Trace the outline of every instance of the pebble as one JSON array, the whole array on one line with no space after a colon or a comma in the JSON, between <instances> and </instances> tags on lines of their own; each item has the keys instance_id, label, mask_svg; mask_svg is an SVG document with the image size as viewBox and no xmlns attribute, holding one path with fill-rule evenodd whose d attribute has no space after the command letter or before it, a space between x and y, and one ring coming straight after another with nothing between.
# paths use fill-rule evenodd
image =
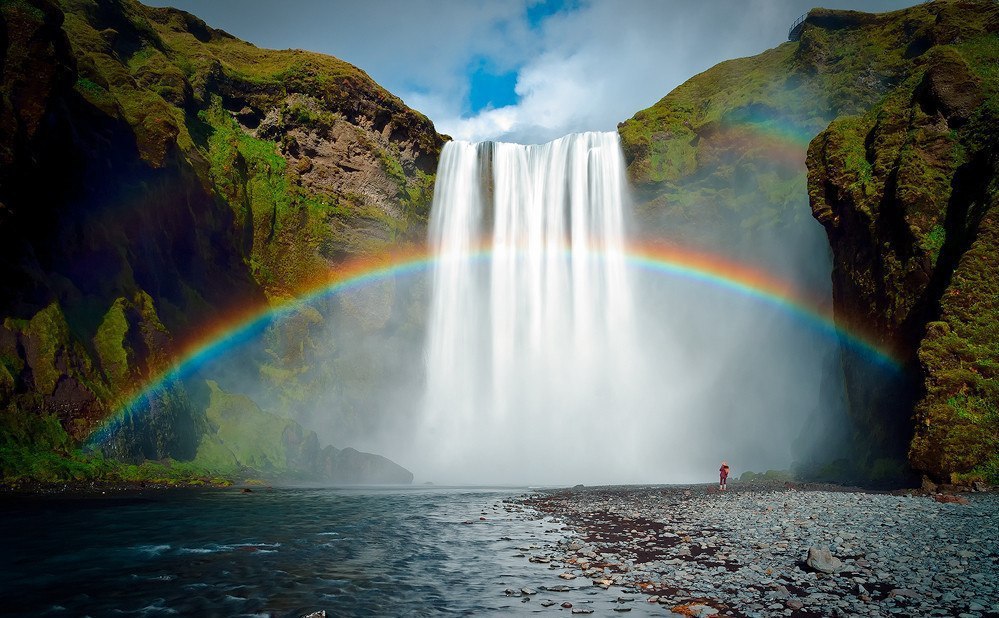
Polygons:
<instances>
[{"instance_id":1,"label":"pebble","mask_svg":"<svg viewBox=\"0 0 999 618\"><path fill-rule=\"evenodd\" d=\"M781 486L743 489L734 483L725 494L701 487L601 487L543 491L518 501L540 517L550 517L564 536L560 542L532 548L531 562L546 564L564 581L587 575L594 585L610 590L606 608L630 610L617 592L634 593L667 609L683 605L688 616L790 616L798 614L878 616L984 616L997 611L990 600L999 596L999 493L978 491L967 495L968 504L915 495L897 495L797 486L793 491ZM821 554L829 570L802 568L816 554ZM539 587L545 590L569 592L569 586Z\"/></svg>"}]
</instances>

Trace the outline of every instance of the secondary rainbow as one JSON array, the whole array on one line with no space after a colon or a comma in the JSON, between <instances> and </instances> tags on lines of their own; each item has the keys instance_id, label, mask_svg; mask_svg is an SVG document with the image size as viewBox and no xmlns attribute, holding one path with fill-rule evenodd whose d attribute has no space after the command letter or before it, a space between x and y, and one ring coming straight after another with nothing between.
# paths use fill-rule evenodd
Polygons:
<instances>
[{"instance_id":1,"label":"secondary rainbow","mask_svg":"<svg viewBox=\"0 0 999 618\"><path fill-rule=\"evenodd\" d=\"M317 300L391 278L411 276L431 270L436 259L425 250L412 250L349 262L330 272L327 277L313 282L291 297L229 314L203 330L202 334L181 347L173 364L151 378L125 398L123 403L89 436L88 443L98 444L106 440L129 414L143 410L148 398L166 385L188 377L209 361L260 334L270 324ZM859 352L882 366L897 370L900 365L890 354L864 339L837 326L831 314L821 309L818 303L805 298L792 285L761 270L715 255L676 245L630 245L625 254L625 261L632 268L715 287L765 303L791 316L804 326L838 339L843 345ZM493 254L488 246L482 246L472 259L488 261Z\"/></svg>"}]
</instances>

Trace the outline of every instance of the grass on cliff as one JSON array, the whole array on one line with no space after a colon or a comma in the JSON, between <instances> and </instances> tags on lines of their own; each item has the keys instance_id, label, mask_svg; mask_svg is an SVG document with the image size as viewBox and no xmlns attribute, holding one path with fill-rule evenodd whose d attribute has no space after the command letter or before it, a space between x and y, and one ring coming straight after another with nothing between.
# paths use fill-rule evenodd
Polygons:
<instances>
[{"instance_id":1,"label":"grass on cliff","mask_svg":"<svg viewBox=\"0 0 999 618\"><path fill-rule=\"evenodd\" d=\"M105 482L146 483L160 485L230 485L233 481L196 463L168 460L135 464L107 459L98 452L88 452L76 447L76 442L63 429L57 417L52 415L42 416L21 413L15 409L0 413L0 479L5 485L14 487L24 484L98 481Z\"/></svg>"}]
</instances>

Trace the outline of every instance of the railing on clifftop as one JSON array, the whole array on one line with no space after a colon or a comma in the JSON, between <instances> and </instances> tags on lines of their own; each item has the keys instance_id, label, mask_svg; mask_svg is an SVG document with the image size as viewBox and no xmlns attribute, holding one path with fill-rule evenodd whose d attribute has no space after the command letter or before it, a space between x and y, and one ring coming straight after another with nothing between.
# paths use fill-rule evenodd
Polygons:
<instances>
[{"instance_id":1,"label":"railing on clifftop","mask_svg":"<svg viewBox=\"0 0 999 618\"><path fill-rule=\"evenodd\" d=\"M800 40L801 35L804 25L805 20L809 14L806 13L797 18L789 29L788 36L788 41L796 41Z\"/></svg>"}]
</instances>

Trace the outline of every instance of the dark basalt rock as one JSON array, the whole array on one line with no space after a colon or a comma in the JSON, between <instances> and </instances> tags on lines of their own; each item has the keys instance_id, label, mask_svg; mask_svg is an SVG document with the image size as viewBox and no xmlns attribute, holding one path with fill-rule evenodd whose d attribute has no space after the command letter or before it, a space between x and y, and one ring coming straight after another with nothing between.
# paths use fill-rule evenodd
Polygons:
<instances>
[{"instance_id":1,"label":"dark basalt rock","mask_svg":"<svg viewBox=\"0 0 999 618\"><path fill-rule=\"evenodd\" d=\"M382 456L361 452L349 447L339 451L331 447L323 453L327 463L325 468L330 481L340 484L411 484L413 479L413 474L404 468Z\"/></svg>"}]
</instances>

